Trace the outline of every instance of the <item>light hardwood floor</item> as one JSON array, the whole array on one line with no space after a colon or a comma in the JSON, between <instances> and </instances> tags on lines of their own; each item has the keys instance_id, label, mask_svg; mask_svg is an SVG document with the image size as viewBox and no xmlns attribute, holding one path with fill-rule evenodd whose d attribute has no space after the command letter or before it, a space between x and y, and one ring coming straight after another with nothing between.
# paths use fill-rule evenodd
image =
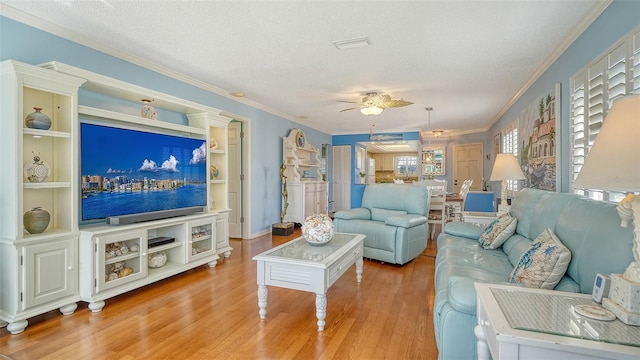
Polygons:
<instances>
[{"instance_id":1,"label":"light hardwood floor","mask_svg":"<svg viewBox=\"0 0 640 360\"><path fill-rule=\"evenodd\" d=\"M5 328L0 328L0 358L21 359L437 359L437 352L434 335L432 310L434 297L433 281L435 246L431 239L425 253L402 267L365 259L362 284L357 285L354 266L328 290L327 323L324 333L317 333L314 294L270 287L267 318L261 321L258 314L255 255L297 236L301 233L297 229L293 236L283 237L267 235L251 240L231 240L233 251L230 259L219 262L215 269L206 265L108 300L102 312L92 314L83 301L72 316L63 316L56 310L31 319L24 333L11 336Z\"/></svg>"}]
</instances>

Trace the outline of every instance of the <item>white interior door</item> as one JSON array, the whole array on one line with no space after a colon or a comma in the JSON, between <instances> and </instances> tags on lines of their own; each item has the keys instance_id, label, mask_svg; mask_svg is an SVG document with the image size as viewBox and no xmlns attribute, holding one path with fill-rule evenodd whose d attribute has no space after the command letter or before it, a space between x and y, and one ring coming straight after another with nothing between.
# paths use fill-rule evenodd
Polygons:
<instances>
[{"instance_id":1,"label":"white interior door","mask_svg":"<svg viewBox=\"0 0 640 360\"><path fill-rule=\"evenodd\" d=\"M342 145L340 146L333 146L332 158L333 194L333 211L337 211L349 209L351 208L351 199L350 195L351 183L351 145Z\"/></svg>"},{"instance_id":2,"label":"white interior door","mask_svg":"<svg viewBox=\"0 0 640 360\"><path fill-rule=\"evenodd\" d=\"M242 145L241 138L242 122L236 121L229 123L228 133L229 179L229 194L228 198L231 211L229 215L229 237L236 238L242 238L242 224L241 220L243 215L242 202L242 153L241 149Z\"/></svg>"},{"instance_id":3,"label":"white interior door","mask_svg":"<svg viewBox=\"0 0 640 360\"><path fill-rule=\"evenodd\" d=\"M463 182L467 179L472 179L473 181L470 191L482 191L483 167L483 143L475 143L473 144L454 145L454 155L453 159L454 163L453 182L453 192L458 193Z\"/></svg>"}]
</instances>

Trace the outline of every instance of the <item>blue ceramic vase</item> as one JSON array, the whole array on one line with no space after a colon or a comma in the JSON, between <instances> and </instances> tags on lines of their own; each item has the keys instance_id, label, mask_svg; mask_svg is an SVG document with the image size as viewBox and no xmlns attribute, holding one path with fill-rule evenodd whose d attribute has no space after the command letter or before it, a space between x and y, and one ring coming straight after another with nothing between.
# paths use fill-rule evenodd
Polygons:
<instances>
[{"instance_id":1,"label":"blue ceramic vase","mask_svg":"<svg viewBox=\"0 0 640 360\"><path fill-rule=\"evenodd\" d=\"M32 113L26 116L25 121L25 125L29 128L44 130L50 129L51 125L51 119L45 114L41 112L42 108L38 107L34 107L35 112Z\"/></svg>"}]
</instances>

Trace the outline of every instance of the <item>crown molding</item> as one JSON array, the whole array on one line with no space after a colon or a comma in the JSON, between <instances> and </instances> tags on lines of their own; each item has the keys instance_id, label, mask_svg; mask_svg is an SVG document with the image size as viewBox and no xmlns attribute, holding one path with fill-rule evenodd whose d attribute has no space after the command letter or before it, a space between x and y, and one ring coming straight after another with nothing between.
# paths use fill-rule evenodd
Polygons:
<instances>
[{"instance_id":1,"label":"crown molding","mask_svg":"<svg viewBox=\"0 0 640 360\"><path fill-rule=\"evenodd\" d=\"M514 104L558 59L581 34L592 24L613 1L613 0L596 1L596 3L589 12L575 28L569 34L557 48L543 61L515 95L503 107L491 122L489 127L493 126Z\"/></svg>"}]
</instances>

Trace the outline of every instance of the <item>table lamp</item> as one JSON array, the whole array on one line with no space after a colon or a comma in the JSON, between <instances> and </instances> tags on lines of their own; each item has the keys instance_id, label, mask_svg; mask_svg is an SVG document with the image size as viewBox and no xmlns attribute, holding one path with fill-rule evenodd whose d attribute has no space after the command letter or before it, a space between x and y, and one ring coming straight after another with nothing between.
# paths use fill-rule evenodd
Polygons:
<instances>
[{"instance_id":1,"label":"table lamp","mask_svg":"<svg viewBox=\"0 0 640 360\"><path fill-rule=\"evenodd\" d=\"M502 181L501 186L501 202L498 209L498 214L500 215L509 211L509 207L507 204L507 180L519 180L526 179L514 155L509 153L497 153L489 181Z\"/></svg>"},{"instance_id":2,"label":"table lamp","mask_svg":"<svg viewBox=\"0 0 640 360\"><path fill-rule=\"evenodd\" d=\"M621 219L621 226L626 228L631 220L634 224L633 245L633 252L634 260L622 275L618 274L612 274L609 298L603 299L603 306L614 313L621 320L627 324L640 326L640 196L632 193L640 191L640 95L633 95L621 98L614 102L591 148L586 157L585 162L574 183L574 187L589 189L598 189L628 192L627 196L618 204L617 209Z\"/></svg>"}]
</instances>

